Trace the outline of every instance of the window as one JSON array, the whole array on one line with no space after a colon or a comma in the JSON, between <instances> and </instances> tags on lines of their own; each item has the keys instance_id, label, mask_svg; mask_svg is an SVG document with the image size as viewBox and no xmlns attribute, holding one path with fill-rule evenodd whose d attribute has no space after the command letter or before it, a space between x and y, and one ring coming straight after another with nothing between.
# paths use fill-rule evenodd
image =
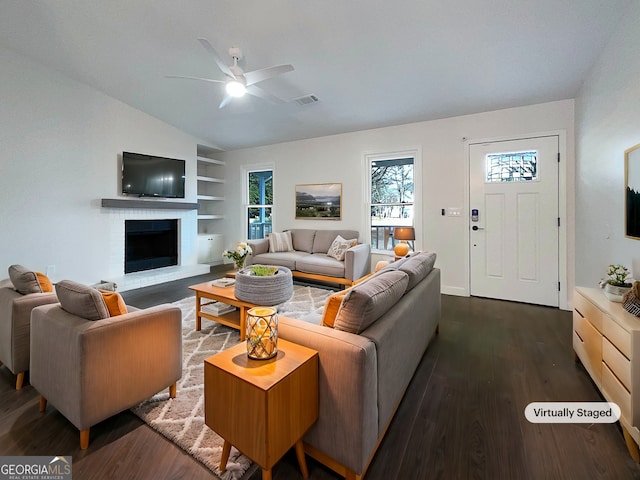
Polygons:
<instances>
[{"instance_id":1,"label":"window","mask_svg":"<svg viewBox=\"0 0 640 480\"><path fill-rule=\"evenodd\" d=\"M414 226L415 210L414 184L415 168L415 155L394 157L372 156L367 156L367 165L369 173L369 193L371 244L373 250L392 250L396 242L392 237L395 227Z\"/></svg>"},{"instance_id":2,"label":"window","mask_svg":"<svg viewBox=\"0 0 640 480\"><path fill-rule=\"evenodd\" d=\"M247 236L249 240L265 238L272 230L273 190L273 170L256 170L247 172L247 213L248 227Z\"/></svg>"},{"instance_id":3,"label":"window","mask_svg":"<svg viewBox=\"0 0 640 480\"><path fill-rule=\"evenodd\" d=\"M516 182L533 181L537 180L537 151L528 151L526 152L517 152L487 155L486 162L486 182Z\"/></svg>"}]
</instances>

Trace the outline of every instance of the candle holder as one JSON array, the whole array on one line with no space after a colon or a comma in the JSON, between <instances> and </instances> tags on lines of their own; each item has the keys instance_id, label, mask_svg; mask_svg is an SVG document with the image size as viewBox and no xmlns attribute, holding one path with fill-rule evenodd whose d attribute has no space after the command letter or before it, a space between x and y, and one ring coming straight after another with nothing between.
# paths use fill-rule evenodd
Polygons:
<instances>
[{"instance_id":1,"label":"candle holder","mask_svg":"<svg viewBox=\"0 0 640 480\"><path fill-rule=\"evenodd\" d=\"M277 316L277 309L270 307L255 307L248 310L247 315L247 333L246 331L247 352L248 358L260 360L269 359L273 357L277 354L277 341L278 337L277 326L278 321Z\"/></svg>"}]
</instances>

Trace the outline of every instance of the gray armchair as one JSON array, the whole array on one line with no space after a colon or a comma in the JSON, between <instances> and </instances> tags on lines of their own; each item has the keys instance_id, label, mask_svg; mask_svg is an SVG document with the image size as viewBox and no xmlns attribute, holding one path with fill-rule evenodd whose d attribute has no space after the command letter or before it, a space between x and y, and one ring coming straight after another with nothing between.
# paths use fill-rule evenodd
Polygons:
<instances>
[{"instance_id":1,"label":"gray armchair","mask_svg":"<svg viewBox=\"0 0 640 480\"><path fill-rule=\"evenodd\" d=\"M16 389L20 390L23 384L25 373L29 368L30 348L30 317L33 308L47 304L57 303L56 293L33 293L23 294L17 291L10 279L0 280L0 365L4 364L13 374L17 375L16 382Z\"/></svg>"},{"instance_id":2,"label":"gray armchair","mask_svg":"<svg viewBox=\"0 0 640 480\"><path fill-rule=\"evenodd\" d=\"M75 426L80 430L80 449L88 448L90 427L111 416L135 405L167 387L172 398L176 396L176 382L182 375L182 315L179 308L166 304L140 310L128 306L128 313L109 317L98 290L68 281L61 281L55 286L61 304L42 306L33 310L31 324L31 384L41 394L40 410L44 411L48 401Z\"/></svg>"}]
</instances>

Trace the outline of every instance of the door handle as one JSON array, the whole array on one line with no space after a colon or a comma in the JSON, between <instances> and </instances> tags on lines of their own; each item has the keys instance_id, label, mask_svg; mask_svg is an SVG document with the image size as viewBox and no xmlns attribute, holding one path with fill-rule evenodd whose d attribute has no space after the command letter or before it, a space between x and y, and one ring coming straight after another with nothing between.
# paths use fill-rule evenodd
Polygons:
<instances>
[{"instance_id":1,"label":"door handle","mask_svg":"<svg viewBox=\"0 0 640 480\"><path fill-rule=\"evenodd\" d=\"M484 228L480 227L477 226L477 225L473 225L475 226L472 226L472 230L476 231L479 230L484 230Z\"/></svg>"}]
</instances>

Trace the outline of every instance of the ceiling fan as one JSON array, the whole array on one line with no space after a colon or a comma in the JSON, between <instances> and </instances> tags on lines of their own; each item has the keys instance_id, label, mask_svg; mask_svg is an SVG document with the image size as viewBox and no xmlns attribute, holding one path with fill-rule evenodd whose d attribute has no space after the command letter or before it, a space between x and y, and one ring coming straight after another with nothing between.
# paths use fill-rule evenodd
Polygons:
<instances>
[{"instance_id":1,"label":"ceiling fan","mask_svg":"<svg viewBox=\"0 0 640 480\"><path fill-rule=\"evenodd\" d=\"M238 61L243 58L241 49L237 47L230 47L229 53L233 59L233 65L226 65L207 39L203 38L198 38L198 40L207 51L212 55L215 62L218 67L227 78L226 80L221 80L189 76L173 75L166 75L167 78L177 78L225 84L225 95L218 108L224 108L233 98L242 97L246 93L266 100L273 103L285 103L283 100L259 88L256 84L268 79L295 70L291 64L273 66L248 72L244 72L238 65Z\"/></svg>"}]
</instances>

